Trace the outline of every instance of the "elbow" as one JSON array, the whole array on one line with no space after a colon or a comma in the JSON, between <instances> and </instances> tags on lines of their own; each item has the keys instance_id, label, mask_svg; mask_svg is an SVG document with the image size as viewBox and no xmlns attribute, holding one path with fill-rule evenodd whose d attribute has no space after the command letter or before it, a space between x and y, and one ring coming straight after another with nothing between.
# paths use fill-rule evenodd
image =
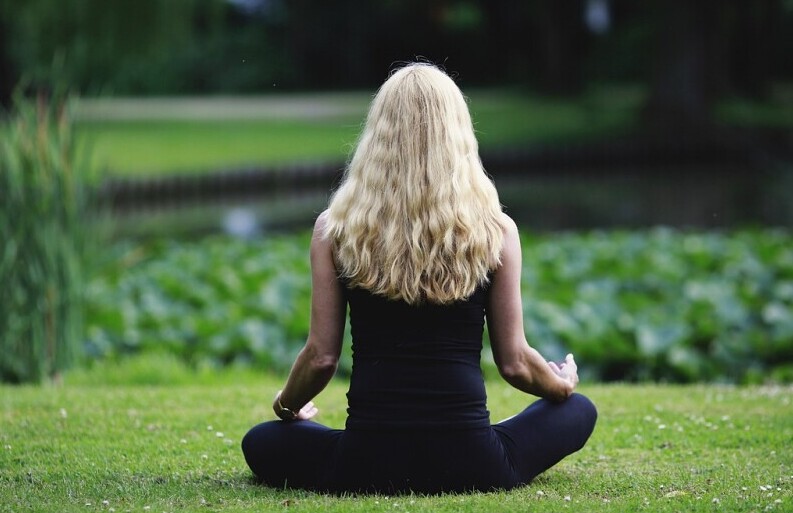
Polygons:
<instances>
[{"instance_id":1,"label":"elbow","mask_svg":"<svg viewBox=\"0 0 793 513\"><path fill-rule=\"evenodd\" d=\"M334 355L315 355L310 361L311 370L318 374L334 374L338 366L339 357Z\"/></svg>"},{"instance_id":2,"label":"elbow","mask_svg":"<svg viewBox=\"0 0 793 513\"><path fill-rule=\"evenodd\" d=\"M521 377L525 376L525 368L518 362L509 362L507 363L503 363L498 366L499 373L505 381L511 384L521 379Z\"/></svg>"}]
</instances>

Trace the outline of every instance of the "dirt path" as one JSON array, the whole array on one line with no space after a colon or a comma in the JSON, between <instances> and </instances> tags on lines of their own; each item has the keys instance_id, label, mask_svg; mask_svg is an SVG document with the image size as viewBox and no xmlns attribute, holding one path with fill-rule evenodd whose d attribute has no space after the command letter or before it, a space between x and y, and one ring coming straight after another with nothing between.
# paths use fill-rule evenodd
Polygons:
<instances>
[{"instance_id":1,"label":"dirt path","mask_svg":"<svg viewBox=\"0 0 793 513\"><path fill-rule=\"evenodd\" d=\"M90 121L180 120L265 120L357 118L364 116L372 93L364 92L342 92L340 93L317 93L262 96L163 97L137 98L87 98L79 100L75 113L77 120Z\"/></svg>"}]
</instances>

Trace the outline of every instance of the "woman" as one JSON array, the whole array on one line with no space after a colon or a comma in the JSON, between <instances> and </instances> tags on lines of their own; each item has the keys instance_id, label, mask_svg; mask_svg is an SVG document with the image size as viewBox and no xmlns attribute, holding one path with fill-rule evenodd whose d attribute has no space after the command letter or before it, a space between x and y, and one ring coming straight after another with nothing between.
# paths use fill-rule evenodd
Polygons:
<instances>
[{"instance_id":1,"label":"woman","mask_svg":"<svg viewBox=\"0 0 793 513\"><path fill-rule=\"evenodd\" d=\"M382 86L372 103L364 129L341 185L315 224L311 247L313 289L310 334L273 406L280 419L254 426L242 441L242 450L252 471L264 484L334 492L429 493L513 488L530 480L585 444L593 429L597 414L590 400L573 392L579 378L572 354L560 366L546 360L527 344L523 330L520 288L521 251L517 226L501 210L496 190L482 168L470 116L462 93L445 73L428 64L411 64L395 72ZM309 420L318 412L312 401L334 375L340 353L348 304L353 342L353 367L348 397L346 430L331 429ZM485 318L495 361L504 380L520 390L543 398L516 415L495 425L490 423L479 359Z\"/></svg>"}]
</instances>

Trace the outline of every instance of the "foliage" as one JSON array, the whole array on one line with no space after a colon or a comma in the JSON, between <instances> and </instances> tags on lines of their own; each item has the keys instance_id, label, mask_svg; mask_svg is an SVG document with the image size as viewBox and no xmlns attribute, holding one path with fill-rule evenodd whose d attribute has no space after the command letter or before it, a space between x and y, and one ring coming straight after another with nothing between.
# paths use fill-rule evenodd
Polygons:
<instances>
[{"instance_id":1,"label":"foliage","mask_svg":"<svg viewBox=\"0 0 793 513\"><path fill-rule=\"evenodd\" d=\"M694 381L701 380L760 381L772 377L790 380L793 367L793 240L789 232L778 230L732 233L685 233L663 228L645 232L598 232L525 239L524 266L524 309L528 339L558 356L571 349L602 379Z\"/></svg>"},{"instance_id":2,"label":"foliage","mask_svg":"<svg viewBox=\"0 0 793 513\"><path fill-rule=\"evenodd\" d=\"M56 91L51 101L40 95L35 103L18 95L12 114L0 128L0 224L0 279L3 289L0 299L0 381L38 381L59 371L68 365L81 342L81 296L84 282L82 268L87 234L84 227L91 179L75 155L73 138L64 94Z\"/></svg>"},{"instance_id":3,"label":"foliage","mask_svg":"<svg viewBox=\"0 0 793 513\"><path fill-rule=\"evenodd\" d=\"M586 81L642 81L651 75L660 58L653 50L667 50L664 70L677 70L703 48L696 36L689 45L668 44L672 40L688 40L701 33L710 36L700 73L703 86L743 90L761 88L769 79L790 77L791 40L784 35L793 14L790 2L772 2L758 6L735 0L724 1L718 11L695 3L608 1L604 29L596 34L586 23L598 8L590 2L575 2L448 0L441 6L421 0L370 2L336 0L332 8L281 0L120 0L111 4L102 0L0 0L0 61L10 62L0 80L16 83L21 75L46 80L53 58L65 61L64 78L89 94L107 91L117 94L181 94L266 91L272 87L325 88L370 87L381 82L391 64L421 56L447 66L469 84L519 83L540 85L553 94L579 91ZM684 85L688 74L677 73L673 78ZM694 16L688 27L673 22ZM747 79L760 85L747 88Z\"/></svg>"},{"instance_id":4,"label":"foliage","mask_svg":"<svg viewBox=\"0 0 793 513\"><path fill-rule=\"evenodd\" d=\"M235 384L206 377L204 382L160 387L124 386L0 387L0 511L83 512L209 511L448 512L537 511L636 512L788 511L793 500L793 463L786 448L793 433L793 389L775 387L582 385L581 390L599 406L599 421L588 445L524 487L508 492L434 496L363 496L339 497L256 486L238 448L245 431L259 421L274 419L269 400L283 382L267 376ZM521 410L531 399L500 380L486 383L493 421ZM334 427L344 426L347 383L337 379L317 399L320 421Z\"/></svg>"},{"instance_id":5,"label":"foliage","mask_svg":"<svg viewBox=\"0 0 793 513\"><path fill-rule=\"evenodd\" d=\"M523 297L526 338L549 357L560 358L569 350L578 356L584 377L609 380L734 381L793 380L793 235L781 230L700 233L658 229L641 232L606 232L524 235ZM217 237L192 242L126 243L115 247L115 256L89 287L88 346L93 356L121 355L131 352L171 352L194 365L241 363L285 371L307 336L310 298L308 234L243 241ZM341 372L349 372L349 356L346 352Z\"/></svg>"},{"instance_id":6,"label":"foliage","mask_svg":"<svg viewBox=\"0 0 793 513\"><path fill-rule=\"evenodd\" d=\"M230 27L226 27L227 3L217 0L183 0L176 2L158 0L120 1L111 6L100 0L73 0L66 2L55 0L30 0L23 2L0 0L0 15L6 18L5 46L4 50L21 77L29 79L39 84L49 84L55 79L74 84L83 93L112 93L171 92L188 87L196 93L213 83L212 76L226 76L230 83L236 83L236 77L224 70L215 50L222 48ZM62 62L63 72L53 78L52 61ZM230 55L235 49L229 40L227 50Z\"/></svg>"},{"instance_id":7,"label":"foliage","mask_svg":"<svg viewBox=\"0 0 793 513\"><path fill-rule=\"evenodd\" d=\"M116 258L88 287L88 354L100 356L145 351L173 353L194 365L244 363L283 370L290 365L308 332L311 280L308 256L309 236L276 237L250 242L215 237L194 244L163 241L148 245L122 244L114 249Z\"/></svg>"}]
</instances>

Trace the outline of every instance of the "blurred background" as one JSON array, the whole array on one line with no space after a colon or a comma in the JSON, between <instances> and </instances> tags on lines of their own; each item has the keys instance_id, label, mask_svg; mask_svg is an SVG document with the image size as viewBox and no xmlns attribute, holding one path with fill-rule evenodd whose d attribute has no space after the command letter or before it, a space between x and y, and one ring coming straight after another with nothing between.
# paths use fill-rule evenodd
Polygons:
<instances>
[{"instance_id":1,"label":"blurred background","mask_svg":"<svg viewBox=\"0 0 793 513\"><path fill-rule=\"evenodd\" d=\"M194 369L242 366L277 371L286 370L307 334L310 293L307 229L324 206L354 145L372 95L394 67L417 60L436 63L453 76L468 98L485 166L496 183L506 210L523 229L525 322L528 340L553 358L575 350L593 379L756 382L793 380L793 35L793 1L633 0L425 0L317 3L279 0L0 0L0 102L4 107L0 186L0 278L8 290L0 303L0 378L12 382L45 380L70 366L89 369L128 363L145 381L159 364ZM348 353L341 374L349 371Z\"/></svg>"}]
</instances>

